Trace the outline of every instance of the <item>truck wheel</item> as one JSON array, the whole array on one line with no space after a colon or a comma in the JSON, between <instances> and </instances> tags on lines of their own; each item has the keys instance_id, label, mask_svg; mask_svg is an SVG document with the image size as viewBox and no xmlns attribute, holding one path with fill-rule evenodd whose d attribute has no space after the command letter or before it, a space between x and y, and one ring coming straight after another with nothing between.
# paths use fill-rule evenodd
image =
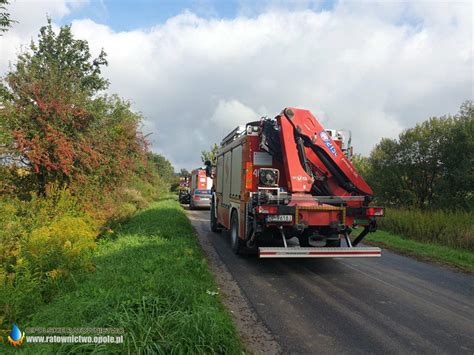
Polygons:
<instances>
[{"instance_id":1,"label":"truck wheel","mask_svg":"<svg viewBox=\"0 0 474 355\"><path fill-rule=\"evenodd\" d=\"M210 213L210 227L212 232L217 233L221 232L221 228L219 228L219 225L217 221L217 217L215 214L215 201L216 200L212 199Z\"/></svg>"},{"instance_id":2,"label":"truck wheel","mask_svg":"<svg viewBox=\"0 0 474 355\"><path fill-rule=\"evenodd\" d=\"M239 237L239 226L237 213L235 211L232 213L231 220L231 226L230 230L231 240L231 245L232 251L236 254L241 254L243 250L243 242Z\"/></svg>"}]
</instances>

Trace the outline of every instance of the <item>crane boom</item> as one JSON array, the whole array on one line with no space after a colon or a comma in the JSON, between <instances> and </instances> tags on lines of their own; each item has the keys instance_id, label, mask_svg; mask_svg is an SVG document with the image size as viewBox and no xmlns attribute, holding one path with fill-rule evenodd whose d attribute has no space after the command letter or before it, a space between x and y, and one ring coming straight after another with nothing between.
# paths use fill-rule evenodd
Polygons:
<instances>
[{"instance_id":1,"label":"crane boom","mask_svg":"<svg viewBox=\"0 0 474 355\"><path fill-rule=\"evenodd\" d=\"M280 141L282 148L282 152L285 157L283 163L287 172L288 185L290 192L315 192L315 194L339 196L362 195L372 199L373 191L354 167L352 163L345 155L339 146L333 142L330 136L310 111L296 108L285 108L276 119L280 134Z\"/></svg>"}]
</instances>

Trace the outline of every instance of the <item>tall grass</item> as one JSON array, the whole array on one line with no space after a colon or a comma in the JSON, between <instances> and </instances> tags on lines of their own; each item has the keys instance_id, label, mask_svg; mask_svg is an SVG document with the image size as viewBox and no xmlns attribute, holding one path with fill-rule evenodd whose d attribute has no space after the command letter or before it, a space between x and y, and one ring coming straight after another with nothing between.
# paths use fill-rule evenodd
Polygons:
<instances>
[{"instance_id":1,"label":"tall grass","mask_svg":"<svg viewBox=\"0 0 474 355\"><path fill-rule=\"evenodd\" d=\"M74 290L66 291L35 313L30 321L18 321L21 327L85 327L124 328L124 344L67 344L25 344L23 349L33 353L80 353L91 352L137 354L242 354L243 350L230 317L220 302L215 283L200 249L193 230L184 212L175 199L163 199L147 209L136 214L108 237L100 239L93 259L97 272L87 274Z\"/></svg>"},{"instance_id":2,"label":"tall grass","mask_svg":"<svg viewBox=\"0 0 474 355\"><path fill-rule=\"evenodd\" d=\"M378 221L380 229L392 232L406 238L426 243L431 243L456 248L470 250L474 250L474 213L469 212L424 211L413 209L396 209L390 208L386 210L386 216Z\"/></svg>"},{"instance_id":3,"label":"tall grass","mask_svg":"<svg viewBox=\"0 0 474 355\"><path fill-rule=\"evenodd\" d=\"M163 181L156 178L156 186L137 177L127 185L115 191L102 192L91 185L79 189L63 188L54 184L48 185L45 196L33 194L27 198L21 199L13 195L0 195L0 338L13 323L25 319L43 305L51 301L59 291L75 287L78 277L94 270L94 264L91 259L96 245L96 239L101 235L107 235L113 227L125 221L138 211L146 207L155 199L162 194L166 187Z\"/></svg>"}]
</instances>

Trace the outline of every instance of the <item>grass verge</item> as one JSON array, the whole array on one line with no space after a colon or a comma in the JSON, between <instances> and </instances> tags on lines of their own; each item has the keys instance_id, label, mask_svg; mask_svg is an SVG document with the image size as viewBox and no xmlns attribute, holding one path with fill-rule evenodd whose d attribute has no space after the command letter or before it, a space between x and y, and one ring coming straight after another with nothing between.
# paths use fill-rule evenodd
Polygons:
<instances>
[{"instance_id":1,"label":"grass verge","mask_svg":"<svg viewBox=\"0 0 474 355\"><path fill-rule=\"evenodd\" d=\"M96 271L80 280L75 291L62 293L51 303L39 310L27 324L18 324L22 327L87 327L124 328L124 345L94 345L86 344L52 345L24 344L22 350L29 353L65 353L88 352L127 353L157 353L166 354L175 353L210 354L214 353L239 354L243 349L230 317L220 302L215 283L199 247L190 223L177 202L172 197L158 202L133 217L109 238L99 242L94 259Z\"/></svg>"},{"instance_id":2,"label":"grass verge","mask_svg":"<svg viewBox=\"0 0 474 355\"><path fill-rule=\"evenodd\" d=\"M412 240L418 241L424 243L440 245L460 249L474 251L474 212L434 210L436 211L427 211L416 209L411 209L387 208L385 212L385 217L378 220L379 229L399 235L407 236Z\"/></svg>"},{"instance_id":3,"label":"grass verge","mask_svg":"<svg viewBox=\"0 0 474 355\"><path fill-rule=\"evenodd\" d=\"M467 272L474 272L474 253L470 251L466 250L448 247L430 243L424 243L405 238L401 236L380 230L370 234L364 239L365 243L387 248L422 260L433 261L448 265Z\"/></svg>"}]
</instances>

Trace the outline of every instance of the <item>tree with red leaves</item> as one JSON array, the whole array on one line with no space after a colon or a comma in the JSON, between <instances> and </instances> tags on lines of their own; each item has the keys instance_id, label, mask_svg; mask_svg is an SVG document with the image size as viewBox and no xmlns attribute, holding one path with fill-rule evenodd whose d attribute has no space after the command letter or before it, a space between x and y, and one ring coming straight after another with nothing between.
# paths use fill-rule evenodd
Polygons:
<instances>
[{"instance_id":1,"label":"tree with red leaves","mask_svg":"<svg viewBox=\"0 0 474 355\"><path fill-rule=\"evenodd\" d=\"M56 34L49 19L47 25L41 28L37 43L32 42L26 52L19 55L16 65L6 76L0 91L0 152L4 165L13 165L27 170L30 183L39 193L44 193L46 186L52 182L66 185L72 181L85 183L90 180L101 185L119 181L128 173L140 167L146 156L146 142L139 130L141 116L131 111L129 104L116 96L106 96L103 91L108 87L108 81L101 76L101 68L107 64L105 52L101 51L97 58L92 59L88 45L86 41L74 39L69 25L62 27Z\"/></svg>"}]
</instances>

